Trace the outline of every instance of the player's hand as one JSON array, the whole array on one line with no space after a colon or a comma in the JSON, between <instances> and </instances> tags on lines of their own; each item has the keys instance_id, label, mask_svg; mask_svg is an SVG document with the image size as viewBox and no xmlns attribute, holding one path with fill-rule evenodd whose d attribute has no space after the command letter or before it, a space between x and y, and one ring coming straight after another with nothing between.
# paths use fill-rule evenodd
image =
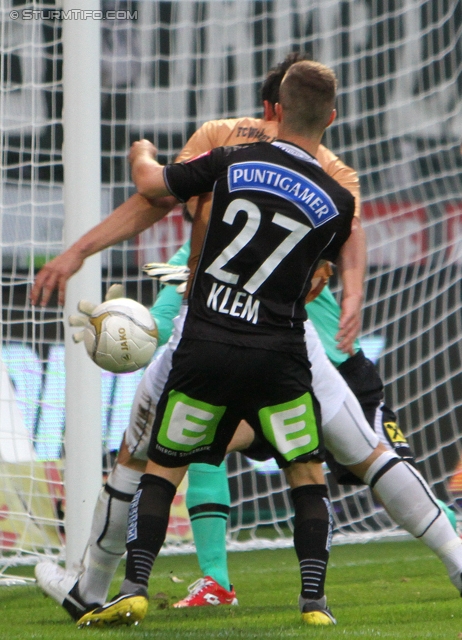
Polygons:
<instances>
[{"instance_id":1,"label":"player's hand","mask_svg":"<svg viewBox=\"0 0 462 640\"><path fill-rule=\"evenodd\" d=\"M54 290L58 290L58 304L62 306L65 300L65 290L66 284L70 277L76 273L81 267L84 261L80 254L72 250L68 250L55 258L48 263L40 270L35 279L30 295L30 300L33 305L40 304L42 307L47 305Z\"/></svg>"},{"instance_id":2,"label":"player's hand","mask_svg":"<svg viewBox=\"0 0 462 640\"><path fill-rule=\"evenodd\" d=\"M68 317L68 322L71 327L81 327L81 330L72 335L72 338L75 343L81 342L84 338L84 328L88 325L90 316L91 316L94 310L98 305L85 300L80 300L77 306L79 313ZM105 297L105 301L111 300L124 297L124 288L122 284L113 284L108 290Z\"/></svg>"},{"instance_id":3,"label":"player's hand","mask_svg":"<svg viewBox=\"0 0 462 640\"><path fill-rule=\"evenodd\" d=\"M190 271L187 266L173 265L166 263L152 262L154 263L149 263L143 266L143 271L149 276L158 280L163 284L177 285L177 289L178 293L184 293L189 275Z\"/></svg>"},{"instance_id":4,"label":"player's hand","mask_svg":"<svg viewBox=\"0 0 462 640\"><path fill-rule=\"evenodd\" d=\"M152 159L155 159L157 155L157 148L149 141L145 139L141 139L143 140L136 141L132 144L128 158L131 165L141 156L146 156Z\"/></svg>"},{"instance_id":5,"label":"player's hand","mask_svg":"<svg viewBox=\"0 0 462 640\"><path fill-rule=\"evenodd\" d=\"M358 335L361 328L363 295L353 294L343 298L341 305L341 314L339 324L339 330L336 336L338 343L337 348L350 355L354 355L354 342Z\"/></svg>"}]
</instances>

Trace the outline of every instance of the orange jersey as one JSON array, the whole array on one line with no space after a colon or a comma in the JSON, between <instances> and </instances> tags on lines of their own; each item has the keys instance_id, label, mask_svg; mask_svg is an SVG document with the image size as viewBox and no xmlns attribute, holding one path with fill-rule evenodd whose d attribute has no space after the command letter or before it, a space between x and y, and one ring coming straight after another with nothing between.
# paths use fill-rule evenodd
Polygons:
<instances>
[{"instance_id":1,"label":"orange jersey","mask_svg":"<svg viewBox=\"0 0 462 640\"><path fill-rule=\"evenodd\" d=\"M260 141L271 142L277 137L278 125L276 121L267 121L257 118L244 117L235 119L212 120L205 123L192 135L176 159L176 163L186 161L217 147L259 142ZM350 191L355 198L355 216L359 217L360 205L359 179L356 171L342 162L337 156L324 146L320 144L316 157L324 170L342 186ZM188 208L193 218L193 227L191 241L191 252L188 264L192 275L195 271L200 254L201 248L207 225L210 212L211 194L191 199L188 203Z\"/></svg>"},{"instance_id":2,"label":"orange jersey","mask_svg":"<svg viewBox=\"0 0 462 640\"><path fill-rule=\"evenodd\" d=\"M245 118L216 120L206 122L193 134L177 157L176 162L186 161L209 150L219 146L230 146L261 141L272 142L277 136L277 122L255 118L243 117ZM359 217L360 201L359 179L356 171L342 162L336 155L324 146L320 144L316 157L326 173L332 177L345 188L349 190L355 198L355 216Z\"/></svg>"}]
</instances>

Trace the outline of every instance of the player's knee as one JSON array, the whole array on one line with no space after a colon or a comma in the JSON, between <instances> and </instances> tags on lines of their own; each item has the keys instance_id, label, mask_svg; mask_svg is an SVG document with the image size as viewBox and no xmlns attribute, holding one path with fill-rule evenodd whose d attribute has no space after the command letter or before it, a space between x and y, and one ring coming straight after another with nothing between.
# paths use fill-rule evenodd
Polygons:
<instances>
[{"instance_id":1,"label":"player's knee","mask_svg":"<svg viewBox=\"0 0 462 640\"><path fill-rule=\"evenodd\" d=\"M324 485L324 475L321 462L310 461L306 463L292 463L287 467L283 469L289 484L292 489L307 485Z\"/></svg>"},{"instance_id":2,"label":"player's knee","mask_svg":"<svg viewBox=\"0 0 462 640\"><path fill-rule=\"evenodd\" d=\"M143 457L136 457L131 453L124 437L117 458L117 467L124 467L133 470L139 474L144 473L146 465L147 458ZM136 482L139 483L139 476L137 476Z\"/></svg>"},{"instance_id":3,"label":"player's knee","mask_svg":"<svg viewBox=\"0 0 462 640\"><path fill-rule=\"evenodd\" d=\"M378 436L371 428L366 420L359 404L353 394L349 391L346 396L341 408L333 418L323 426L323 432L325 445L338 463L349 468L369 459L380 445Z\"/></svg>"},{"instance_id":4,"label":"player's knee","mask_svg":"<svg viewBox=\"0 0 462 640\"><path fill-rule=\"evenodd\" d=\"M382 476L383 476L394 466L402 460L390 451L385 449L384 445L379 445L373 455L377 452L380 454L370 461L367 460L354 468L357 473L363 478L365 483L373 489Z\"/></svg>"}]
</instances>

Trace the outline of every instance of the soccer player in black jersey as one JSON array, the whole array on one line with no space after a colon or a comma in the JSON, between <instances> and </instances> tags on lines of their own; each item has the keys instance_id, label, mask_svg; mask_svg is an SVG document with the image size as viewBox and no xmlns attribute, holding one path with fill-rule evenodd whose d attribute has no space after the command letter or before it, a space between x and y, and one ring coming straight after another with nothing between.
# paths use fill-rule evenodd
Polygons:
<instances>
[{"instance_id":1,"label":"soccer player in black jersey","mask_svg":"<svg viewBox=\"0 0 462 640\"><path fill-rule=\"evenodd\" d=\"M200 193L214 192L213 208L201 256L189 298L189 307L180 344L174 355L172 370L158 406L150 448L148 466L130 510L127 544L128 555L126 577L119 598L90 614L89 622L134 621L144 618L147 605L146 587L151 567L165 538L170 504L190 461L220 464L239 421L245 417L273 447L275 457L290 468L295 511L295 544L299 558L304 556L308 536L302 527L313 496L305 494L306 462L315 461L313 475L320 473L323 450L318 403L311 390L311 373L304 339L305 301L316 266L320 258L336 261L342 245L349 236L354 209L354 198L322 170L313 156L326 127L333 121L336 80L331 70L315 62L301 62L292 66L281 89L281 105L277 105L281 140L231 148L218 148L188 163L168 166L163 170L144 161L152 156L152 147L144 141L134 145L131 155L134 179L140 192L147 196L171 193L183 202ZM302 602L302 613L308 622L332 624L334 620L323 598L321 603Z\"/></svg>"},{"instance_id":2,"label":"soccer player in black jersey","mask_svg":"<svg viewBox=\"0 0 462 640\"><path fill-rule=\"evenodd\" d=\"M166 405L166 420L157 451L167 455L167 466L150 463L148 470L156 478L152 484L150 477L144 477L133 503L130 533L133 542L128 564L137 565L133 581L126 580L122 588L123 595L111 603L95 609L81 619L82 624L102 624L135 622L144 616L146 609L145 589L150 567L162 542L163 521L168 510L171 490L175 491L175 471L170 468L171 456L176 455L186 461L188 447L203 455L213 448L210 438L220 417L220 412L210 412L199 403L188 404L187 399L176 394L176 398ZM234 279L238 266L244 273L251 268L241 262L240 252L251 248L260 227L259 214L249 202L241 209L233 210L230 201L222 220L237 232L225 249L219 247L216 255L209 255L210 265L202 264L202 277L214 276L216 280L207 291L202 290L202 305L207 313L211 312L256 325L262 320L262 327L276 328L287 310L285 297L274 304L263 285L273 276L272 266L284 263L288 243L293 242L295 248L304 238L301 218L292 219L284 210L276 211L270 223L286 230L286 237L278 244L273 227L266 224L264 240L266 249L274 248L269 255L260 255L261 263L255 271L247 274L242 291L236 289ZM437 508L425 483L394 456L377 447L371 455L358 457L356 444L363 445L371 436L365 432L353 443L351 427L343 429L327 423L324 433L336 457L373 487L392 517L414 535L420 538L441 557L455 586L461 588L461 543ZM316 416L316 401L312 399L312 413L297 414L298 407L264 407L255 416L255 407L246 401L252 387L237 381L244 390L231 386L230 393L242 393L242 404L250 419L258 417L261 434L282 454L276 457L288 465L287 472L295 489L292 494L296 509L295 544L300 561L302 577L301 609L304 620L318 625L335 622L322 597L311 601L305 594L306 577L312 570L320 575L319 595L323 594L325 563L321 558L322 567L310 567L306 550L316 536L306 528L309 520L322 524L328 509L318 509L324 500L323 487L314 470L320 465L313 462L299 463L300 455L313 455L323 444L315 438L314 422L306 419L308 414ZM281 196L318 221L330 216L329 202L324 202L322 195L292 173L293 167L284 167L288 172L274 172L269 166L256 163L235 168L229 190L239 192L243 201L248 190L264 191L272 197ZM273 352L272 366L279 367L277 344L282 335L284 341L287 335L278 330L272 335L263 333L259 334L260 345ZM150 145L144 142L135 145L132 159L135 165L137 154L144 171L152 161ZM258 391L275 401L273 377L260 368L261 386ZM210 337L201 346L220 339L220 331L211 340L209 321L199 313L196 318L199 327L206 327ZM224 390L233 381L225 376L225 384L220 386L218 377L212 376L217 393ZM149 522L154 522L154 535L143 539L137 537L143 530L146 537ZM291 329L297 329L298 315L294 306ZM346 425L351 416L350 406L340 421ZM181 195L184 183L177 177L178 185L171 184ZM157 483L160 493L153 497L150 486ZM238 335L242 353L244 349L245 336ZM148 176L146 195L150 193L152 175ZM208 358L216 366L216 351ZM303 149L304 141L291 139ZM296 341L287 348L302 346ZM252 373L245 368L244 374L252 378ZM300 433L300 422L307 428ZM331 246L325 255L333 255ZM185 428L177 428L182 419ZM316 448L307 453L310 444ZM261 286L262 292L261 301L258 291ZM325 534L316 537L326 540ZM324 548L326 560L329 551ZM297 146L290 145L293 153ZM201 300L199 288L197 300Z\"/></svg>"}]
</instances>

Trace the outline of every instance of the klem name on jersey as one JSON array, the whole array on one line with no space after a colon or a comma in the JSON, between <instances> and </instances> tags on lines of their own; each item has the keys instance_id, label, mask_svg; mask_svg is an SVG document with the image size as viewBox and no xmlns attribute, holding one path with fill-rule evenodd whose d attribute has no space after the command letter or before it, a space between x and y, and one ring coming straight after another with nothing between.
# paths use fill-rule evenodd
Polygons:
<instances>
[{"instance_id":1,"label":"klem name on jersey","mask_svg":"<svg viewBox=\"0 0 462 640\"><path fill-rule=\"evenodd\" d=\"M328 194L315 183L297 172L281 166L270 163L249 161L231 165L228 169L228 187L230 192L250 189L267 192L281 197L295 204L308 218L314 227L318 227L334 217L339 216L338 211Z\"/></svg>"},{"instance_id":2,"label":"klem name on jersey","mask_svg":"<svg viewBox=\"0 0 462 640\"><path fill-rule=\"evenodd\" d=\"M242 319L253 324L257 324L260 301L248 294L224 285L216 283L213 283L206 303L209 308L217 312Z\"/></svg>"}]
</instances>

